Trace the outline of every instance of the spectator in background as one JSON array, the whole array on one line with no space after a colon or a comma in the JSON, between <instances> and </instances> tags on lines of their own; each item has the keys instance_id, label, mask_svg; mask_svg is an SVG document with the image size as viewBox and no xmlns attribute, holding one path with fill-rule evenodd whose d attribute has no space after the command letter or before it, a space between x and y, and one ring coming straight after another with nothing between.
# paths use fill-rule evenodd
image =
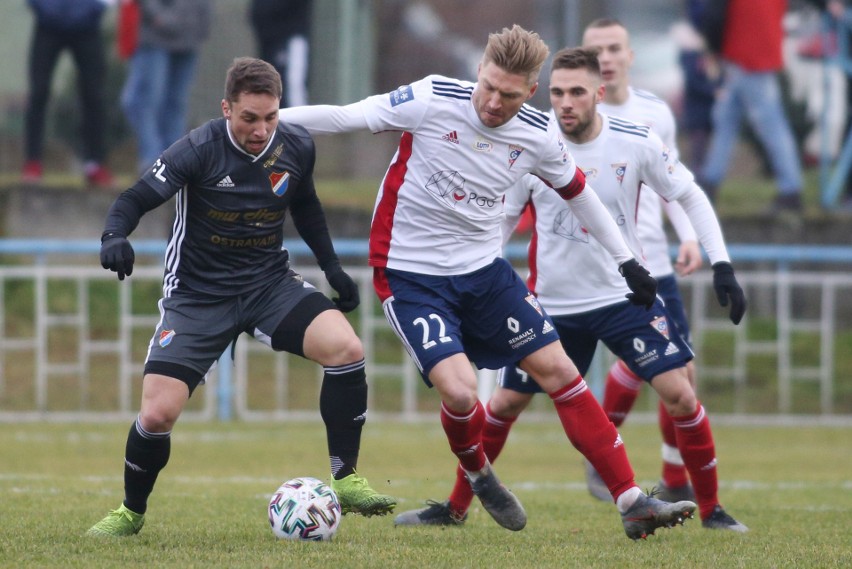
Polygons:
<instances>
[{"instance_id":1,"label":"spectator in background","mask_svg":"<svg viewBox=\"0 0 852 569\"><path fill-rule=\"evenodd\" d=\"M676 25L672 30L679 49L679 63L684 75L684 96L681 120L682 129L686 133L688 153L687 163L692 171L701 171L713 129L712 113L716 91L719 86L720 73L714 57L708 52L706 44L699 31L702 25L704 4L708 0L687 0L687 7L688 22Z\"/></svg>"},{"instance_id":2,"label":"spectator in background","mask_svg":"<svg viewBox=\"0 0 852 569\"><path fill-rule=\"evenodd\" d=\"M841 26L847 28L846 30L841 29L838 33L849 33L848 29L852 27L852 7L849 7L843 0L809 0L813 3L827 11L837 22ZM845 211L852 211L852 176L847 172L845 192L840 199L839 208ZM852 107L852 76L847 70L846 77L846 101L847 109ZM845 131L847 138L852 126L852 115L846 121ZM852 54L848 53L838 54L847 60L849 60Z\"/></svg>"},{"instance_id":3,"label":"spectator in background","mask_svg":"<svg viewBox=\"0 0 852 569\"><path fill-rule=\"evenodd\" d=\"M122 107L128 120L136 135L138 150L138 165L140 172L150 167L163 151L187 132L186 118L189 93L196 69L199 47L208 36L211 18L210 0L135 0L139 7L138 42L130 60L129 72L122 94Z\"/></svg>"},{"instance_id":4,"label":"spectator in background","mask_svg":"<svg viewBox=\"0 0 852 569\"><path fill-rule=\"evenodd\" d=\"M308 81L311 9L313 0L252 0L249 11L249 19L257 41L260 58L272 64L278 71L281 76L284 90L282 100L285 107L308 105L307 85Z\"/></svg>"},{"instance_id":5,"label":"spectator in background","mask_svg":"<svg viewBox=\"0 0 852 569\"><path fill-rule=\"evenodd\" d=\"M710 197L714 198L727 173L731 156L736 146L742 121L746 119L768 155L776 181L778 193L770 211L801 211L802 172L798 150L783 105L780 86L777 74L783 67L782 44L784 35L782 21L787 9L787 0L728 0L708 2L705 6L705 31L710 49L720 57L723 77L713 110L713 135L701 173L701 184Z\"/></svg>"},{"instance_id":6,"label":"spectator in background","mask_svg":"<svg viewBox=\"0 0 852 569\"><path fill-rule=\"evenodd\" d=\"M36 17L29 55L29 91L25 122L25 162L21 178L28 183L39 182L43 174L43 151L47 108L50 97L51 84L59 57L65 49L71 51L77 70L77 79L82 110L82 154L86 183L100 187L112 187L113 177L104 164L106 153L104 111L105 50L100 26L103 13L107 6L107 0L27 0Z\"/></svg>"},{"instance_id":7,"label":"spectator in background","mask_svg":"<svg viewBox=\"0 0 852 569\"><path fill-rule=\"evenodd\" d=\"M116 32L116 51L120 60L127 61L132 57L136 50L138 43L140 12L137 0L119 0L117 15Z\"/></svg>"}]
</instances>

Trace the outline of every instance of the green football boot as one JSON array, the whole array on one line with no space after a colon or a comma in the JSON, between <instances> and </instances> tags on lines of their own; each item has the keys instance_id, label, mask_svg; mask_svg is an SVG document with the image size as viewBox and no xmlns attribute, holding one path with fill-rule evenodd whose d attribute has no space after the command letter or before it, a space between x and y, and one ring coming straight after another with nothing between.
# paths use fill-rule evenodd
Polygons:
<instances>
[{"instance_id":1,"label":"green football boot","mask_svg":"<svg viewBox=\"0 0 852 569\"><path fill-rule=\"evenodd\" d=\"M133 535L138 533L144 525L144 514L138 514L128 509L123 504L116 510L111 511L108 515L88 530L86 534L96 536L109 536L120 537Z\"/></svg>"},{"instance_id":2,"label":"green football boot","mask_svg":"<svg viewBox=\"0 0 852 569\"><path fill-rule=\"evenodd\" d=\"M380 494L371 488L366 478L359 476L357 472L353 473L339 480L332 479L331 486L338 498L343 514L351 513L360 514L366 516L390 514L396 505L396 499L390 496Z\"/></svg>"}]
</instances>

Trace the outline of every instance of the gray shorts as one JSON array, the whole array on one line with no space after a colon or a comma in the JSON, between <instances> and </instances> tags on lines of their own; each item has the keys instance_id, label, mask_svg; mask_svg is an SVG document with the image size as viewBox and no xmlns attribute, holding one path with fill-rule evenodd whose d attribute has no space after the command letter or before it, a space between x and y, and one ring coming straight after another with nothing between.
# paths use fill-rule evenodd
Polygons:
<instances>
[{"instance_id":1,"label":"gray shorts","mask_svg":"<svg viewBox=\"0 0 852 569\"><path fill-rule=\"evenodd\" d=\"M226 297L176 290L159 301L160 320L149 346L144 373L156 373L178 378L187 383L192 392L227 348L233 342L244 332L252 335L259 341L278 351L286 351L302 356L302 342L306 328L321 311L335 308L332 302L298 274L291 270L283 278L275 281L266 287ZM275 334L280 327L283 331Z\"/></svg>"}]
</instances>

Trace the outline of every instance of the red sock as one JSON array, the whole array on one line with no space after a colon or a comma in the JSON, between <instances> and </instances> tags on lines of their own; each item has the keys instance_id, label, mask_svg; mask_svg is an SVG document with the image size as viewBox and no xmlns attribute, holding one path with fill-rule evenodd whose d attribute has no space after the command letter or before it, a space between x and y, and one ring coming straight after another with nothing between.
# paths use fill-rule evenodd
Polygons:
<instances>
[{"instance_id":1,"label":"red sock","mask_svg":"<svg viewBox=\"0 0 852 569\"><path fill-rule=\"evenodd\" d=\"M624 445L615 427L603 411L581 376L577 376L575 380L563 388L550 394L563 427L572 445L588 459L603 479L615 499L623 492L635 486L633 470L629 462Z\"/></svg>"},{"instance_id":2,"label":"red sock","mask_svg":"<svg viewBox=\"0 0 852 569\"><path fill-rule=\"evenodd\" d=\"M711 514L714 508L718 503L718 485L715 450L715 446L709 421L704 409L699 403L696 411L691 415L672 418L674 425L679 449L692 481L702 520Z\"/></svg>"},{"instance_id":3,"label":"red sock","mask_svg":"<svg viewBox=\"0 0 852 569\"><path fill-rule=\"evenodd\" d=\"M468 471L477 471L484 467L486 459L482 443L482 430L485 417L485 413L481 404L478 400L473 408L461 414L455 414L442 403L441 408L441 422L448 439L451 450L458 458L461 465Z\"/></svg>"},{"instance_id":4,"label":"red sock","mask_svg":"<svg viewBox=\"0 0 852 569\"><path fill-rule=\"evenodd\" d=\"M482 433L484 452L489 461L493 464L502 450L516 417L506 418L498 417L491 412L490 404L486 404L485 421ZM474 495L462 468L458 465L456 481L449 498L450 508L454 513L461 515L467 512L473 499Z\"/></svg>"},{"instance_id":5,"label":"red sock","mask_svg":"<svg viewBox=\"0 0 852 569\"><path fill-rule=\"evenodd\" d=\"M639 390L644 382L629 369L623 361L618 360L611 367L607 375L604 394L603 409L610 420L617 427L623 423L632 408L639 393Z\"/></svg>"},{"instance_id":6,"label":"red sock","mask_svg":"<svg viewBox=\"0 0 852 569\"><path fill-rule=\"evenodd\" d=\"M682 458L678 461L674 461L663 455L662 479L666 486L670 488L676 488L684 486L688 484L688 477L686 467L684 466ZM677 449L677 442L674 424L663 403L660 401L658 405L658 422L664 444L671 449Z\"/></svg>"}]
</instances>

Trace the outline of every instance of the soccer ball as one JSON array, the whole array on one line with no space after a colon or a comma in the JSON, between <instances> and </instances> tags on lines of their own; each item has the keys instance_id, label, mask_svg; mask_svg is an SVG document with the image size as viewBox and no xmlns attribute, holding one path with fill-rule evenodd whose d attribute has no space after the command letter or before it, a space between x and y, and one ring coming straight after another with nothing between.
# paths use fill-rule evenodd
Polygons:
<instances>
[{"instance_id":1,"label":"soccer ball","mask_svg":"<svg viewBox=\"0 0 852 569\"><path fill-rule=\"evenodd\" d=\"M268 515L273 534L278 538L283 539L311 541L328 541L332 539L338 528L342 514L338 499L332 488L320 480L310 477L301 477L286 481L277 490L270 500L268 507Z\"/></svg>"}]
</instances>

